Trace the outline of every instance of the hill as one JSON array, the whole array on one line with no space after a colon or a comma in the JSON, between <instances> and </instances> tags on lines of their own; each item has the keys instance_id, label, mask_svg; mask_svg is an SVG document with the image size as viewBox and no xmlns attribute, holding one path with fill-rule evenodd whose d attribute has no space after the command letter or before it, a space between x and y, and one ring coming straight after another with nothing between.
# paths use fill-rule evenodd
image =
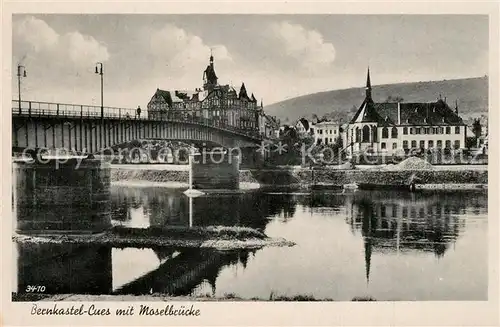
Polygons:
<instances>
[{"instance_id":1,"label":"hill","mask_svg":"<svg viewBox=\"0 0 500 327\"><path fill-rule=\"evenodd\" d=\"M372 94L375 102L384 102L389 96L403 98L403 102L428 102L435 101L440 95L445 98L450 106L454 107L456 99L458 101L460 114L464 119L468 119L472 116L479 116L488 112L488 77L484 77L437 81L377 85L373 86ZM336 90L311 94L294 98L268 105L264 109L268 114L277 116L283 123L292 122L301 117L311 118L314 113L319 117L326 115L331 119L344 122L350 119L356 110L361 104L364 98L364 87Z\"/></svg>"}]
</instances>

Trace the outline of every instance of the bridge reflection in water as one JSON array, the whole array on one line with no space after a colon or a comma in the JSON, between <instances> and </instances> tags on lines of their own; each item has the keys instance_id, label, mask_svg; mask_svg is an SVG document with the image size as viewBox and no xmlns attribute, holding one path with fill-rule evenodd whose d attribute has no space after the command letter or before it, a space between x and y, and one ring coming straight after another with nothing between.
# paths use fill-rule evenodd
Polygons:
<instances>
[{"instance_id":1,"label":"bridge reflection in water","mask_svg":"<svg viewBox=\"0 0 500 327\"><path fill-rule=\"evenodd\" d=\"M99 247L65 247L43 244L28 247L19 244L17 260L17 291L22 293L28 285L45 285L48 293L114 294L139 294L162 293L174 295L194 295L235 293L246 298L255 297L268 298L271 292L294 295L310 289L307 294L335 298L356 295L366 291L360 287L361 278L370 283L387 283L386 278L378 274L375 282L370 281L373 255L384 256L384 267L374 267L385 270L395 268L394 273L397 278L389 278L391 285L375 285L373 292L395 292L393 296L402 297L409 292L419 292L406 282L411 277L396 275L409 272L404 269L396 269L401 263L397 254L412 259L414 263L432 265L437 262L420 261L421 255L430 255L441 261L477 217L480 224L487 213L487 194L449 193L396 194L392 192L357 192L350 194L315 192L300 195L286 194L266 194L258 191L239 194L213 195L190 199L183 195L182 191L157 188L138 188L112 187L112 223L135 227L160 226L207 226L211 225L246 226L260 229L273 236L294 235L298 247L274 249L223 251L208 249L156 248L146 249ZM486 281L475 280L481 273L481 258L478 267L468 267L470 283L477 285L474 292L467 286L462 294L480 295ZM463 253L475 253L475 249L453 254L446 264L450 272L463 267ZM315 222L321 224L322 228L315 228L289 233L289 228L301 228ZM303 263L306 256L313 267L326 267L324 272L316 271L312 274ZM262 285L262 278L271 275L280 280L278 284ZM434 275L425 275L437 270L429 269L420 271L423 279L436 279ZM345 246L356 247L359 258L351 258L353 251L346 251ZM415 280L415 288L426 288L424 280ZM306 279L298 286L294 277L299 275ZM287 258L285 264L276 261L276 255ZM332 255L336 262L353 262L349 265L332 264ZM348 243L335 245L334 241L337 237ZM234 276L230 272L240 268L244 271ZM343 285L357 288L351 291L342 290ZM450 285L438 287L462 287L450 281ZM314 255L309 252L313 247L318 253ZM332 276L338 276L333 287ZM414 299L414 294L409 294L407 299ZM352 238L363 241L350 242ZM409 291L395 291L396 288ZM467 245L472 240L469 235Z\"/></svg>"},{"instance_id":2,"label":"bridge reflection in water","mask_svg":"<svg viewBox=\"0 0 500 327\"><path fill-rule=\"evenodd\" d=\"M220 271L224 266L237 265L246 266L249 255L256 251L218 251L214 250L159 248L161 249L136 249L128 248L120 249L103 246L68 247L63 247L51 244L40 244L33 246L18 245L16 293L25 293L29 285L43 285L47 294L137 294L163 293L177 296L184 295L190 295L194 288L204 283L208 283L215 293L215 282ZM131 252L139 251L141 256L148 255L150 251L156 255L155 259L147 258L147 264L151 270L133 276L128 270L133 270L133 266L146 263L140 258L131 261Z\"/></svg>"},{"instance_id":3,"label":"bridge reflection in water","mask_svg":"<svg viewBox=\"0 0 500 327\"><path fill-rule=\"evenodd\" d=\"M133 227L163 226L243 226L263 230L269 221L268 217L283 213L287 216L294 216L296 203L292 195L285 195L278 197L272 197L260 192L251 192L207 195L195 198L189 198L180 191L161 188L134 188L113 186L111 198L112 206L112 217L113 223Z\"/></svg>"}]
</instances>

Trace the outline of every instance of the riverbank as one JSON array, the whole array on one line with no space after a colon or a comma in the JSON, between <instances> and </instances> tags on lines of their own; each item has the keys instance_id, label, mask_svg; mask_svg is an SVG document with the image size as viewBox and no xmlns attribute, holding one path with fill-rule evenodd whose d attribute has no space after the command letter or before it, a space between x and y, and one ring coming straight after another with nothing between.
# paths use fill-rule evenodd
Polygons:
<instances>
[{"instance_id":1,"label":"riverbank","mask_svg":"<svg viewBox=\"0 0 500 327\"><path fill-rule=\"evenodd\" d=\"M305 295L301 294L292 296L280 295L272 293L268 297L264 298L255 297L249 298L245 298L232 293L227 293L221 296L213 296L209 293L198 296L170 296L166 294L155 293L146 295L97 295L75 294L60 294L54 295L30 293L26 293L22 294L12 293L12 299L14 302L55 301L70 301L95 302L102 301L106 302L113 301L152 302L193 302L232 301L292 301L335 301L330 298L317 298L311 295ZM377 301L370 297L355 297L351 301Z\"/></svg>"},{"instance_id":2,"label":"riverbank","mask_svg":"<svg viewBox=\"0 0 500 327\"><path fill-rule=\"evenodd\" d=\"M319 189L340 188L347 184L357 184L362 188L382 188L386 187L403 188L408 185L408 181L413 175L418 178L417 189L455 189L459 190L474 189L486 189L488 184L488 173L487 166L481 167L475 166L470 169L466 166L455 166L451 168L440 166L436 166L429 169L398 169L394 167L381 166L377 168L365 169L351 169L309 168L297 167L270 169L252 169L240 170L239 177L241 188L266 188ZM119 167L111 166L111 180L113 184L136 186L142 185L170 187L189 187L189 172L183 167L171 167L167 170L162 170L157 167L148 168L143 166L139 168L120 165Z\"/></svg>"},{"instance_id":3,"label":"riverbank","mask_svg":"<svg viewBox=\"0 0 500 327\"><path fill-rule=\"evenodd\" d=\"M171 247L194 248L209 248L221 250L242 249L257 249L266 246L294 246L295 244L282 238L271 238L258 230L246 227L221 227L217 226L201 227L192 227L130 228L119 226L115 226L109 230L98 234L54 234L36 235L14 234L11 239L16 243L31 244L49 243L67 245L71 244L86 245L103 245L117 247Z\"/></svg>"}]
</instances>

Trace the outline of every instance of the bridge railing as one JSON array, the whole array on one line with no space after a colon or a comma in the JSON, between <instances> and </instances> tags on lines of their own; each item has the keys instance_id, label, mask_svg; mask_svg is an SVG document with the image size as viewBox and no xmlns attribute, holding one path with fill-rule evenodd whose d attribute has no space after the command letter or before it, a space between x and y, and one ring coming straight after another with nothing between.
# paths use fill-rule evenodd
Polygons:
<instances>
[{"instance_id":1,"label":"bridge railing","mask_svg":"<svg viewBox=\"0 0 500 327\"><path fill-rule=\"evenodd\" d=\"M80 117L101 117L101 107L99 106L58 103L31 101L24 101L12 100L12 115L44 116ZM125 118L129 117L133 118L136 114L136 109L109 107L103 107L103 116L106 118Z\"/></svg>"},{"instance_id":2,"label":"bridge railing","mask_svg":"<svg viewBox=\"0 0 500 327\"><path fill-rule=\"evenodd\" d=\"M213 118L207 118L188 114L181 112L174 112L170 114L162 112L161 114L154 112L152 117L148 117L147 110L141 112L140 116L137 115L136 109L111 107L103 107L103 118L110 118L128 120L166 121L184 123L191 123L218 128L224 130L257 138L262 138L261 134L257 131L250 128L243 128L229 124L221 119ZM42 117L97 118L101 118L101 107L99 106L69 104L31 101L24 101L12 100L12 116Z\"/></svg>"}]
</instances>

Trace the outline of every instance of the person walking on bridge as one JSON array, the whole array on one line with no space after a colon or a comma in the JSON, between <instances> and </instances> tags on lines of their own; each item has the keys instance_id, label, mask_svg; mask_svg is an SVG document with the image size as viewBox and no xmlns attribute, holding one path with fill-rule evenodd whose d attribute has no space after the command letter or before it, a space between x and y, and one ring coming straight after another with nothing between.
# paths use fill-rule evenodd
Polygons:
<instances>
[{"instance_id":1,"label":"person walking on bridge","mask_svg":"<svg viewBox=\"0 0 500 327\"><path fill-rule=\"evenodd\" d=\"M140 119L141 109L139 105L136 112L137 112L137 119Z\"/></svg>"}]
</instances>

